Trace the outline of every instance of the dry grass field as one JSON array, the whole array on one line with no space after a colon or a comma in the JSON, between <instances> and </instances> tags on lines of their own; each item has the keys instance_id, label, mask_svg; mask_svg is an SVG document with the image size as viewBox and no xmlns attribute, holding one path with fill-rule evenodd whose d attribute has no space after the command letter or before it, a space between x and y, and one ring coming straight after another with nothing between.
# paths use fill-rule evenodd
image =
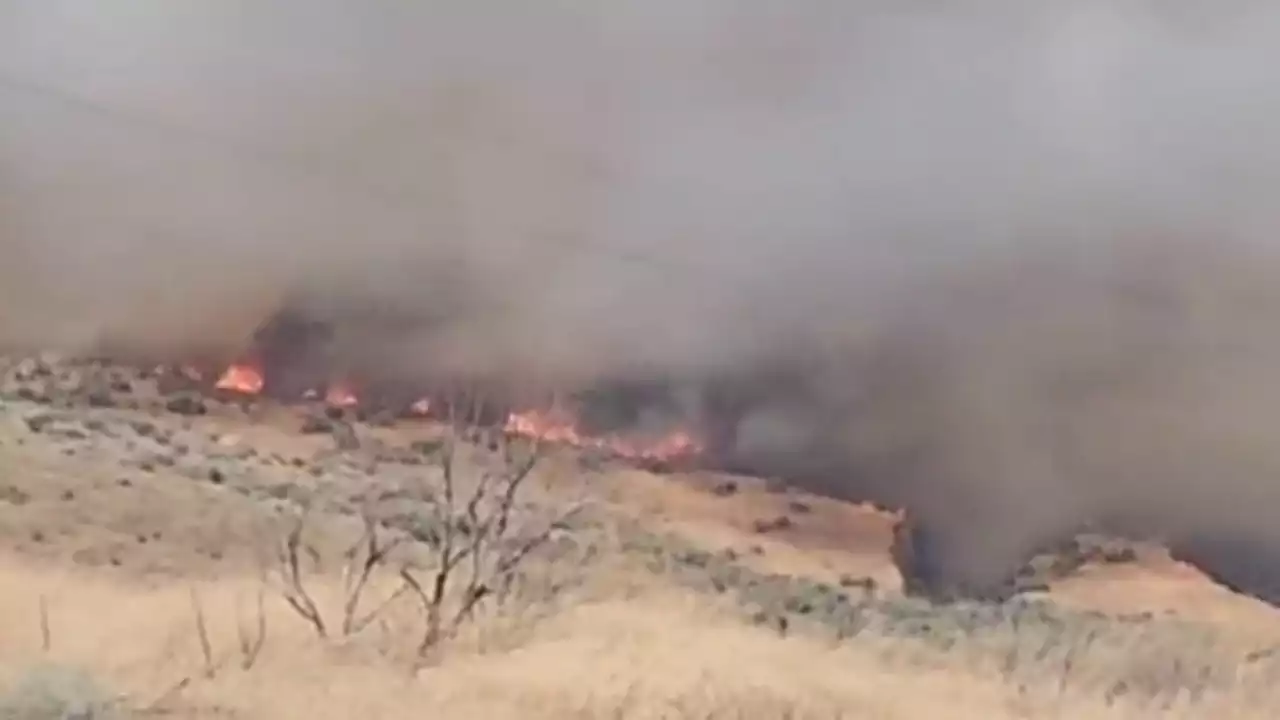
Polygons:
<instances>
[{"instance_id":1,"label":"dry grass field","mask_svg":"<svg viewBox=\"0 0 1280 720\"><path fill-rule=\"evenodd\" d=\"M1006 669L962 645L936 654L904 647L901 642L877 636L838 645L811 637L783 637L765 628L746 625L713 602L692 593L658 589L616 597L585 598L533 628L500 624L460 639L440 664L411 675L396 659L395 639L376 635L340 643L321 643L280 603L267 604L267 639L253 668L240 667L238 630L252 613L255 583L234 577L192 584L174 580L149 584L82 570L38 569L16 562L5 562L4 644L0 659L9 690L0 707L7 717L99 717L82 713L115 706L123 716L307 718L401 718L425 713L448 718L1011 718L1269 717L1277 697L1264 676L1246 677L1197 699L1168 687L1168 697L1107 698L1106 678L1139 671L1136 646L1119 645L1091 655L1073 670L1029 655ZM195 587L217 670L206 678L191 590ZM1211 663L1204 648L1174 644L1168 650ZM47 606L50 648L42 649L40 598Z\"/></svg>"},{"instance_id":2,"label":"dry grass field","mask_svg":"<svg viewBox=\"0 0 1280 720\"><path fill-rule=\"evenodd\" d=\"M365 538L357 511L362 498L396 498L396 482L431 475L433 466L373 460L361 453L420 442L425 428L359 428L363 449L334 454L330 434L299 433L293 416L247 418L225 409L195 416L124 407L63 407L10 398L0 407L0 677L0 718L404 718L870 718L1264 718L1280 701L1280 627L1271 608L1227 592L1149 548L1126 563L1089 565L1005 606L937 607L901 596L886 552L892 518L872 510L778 489L753 479L691 474L657 475L624 467L586 465L572 453L553 453L534 474L520 512L559 509L586 496L591 510L581 523L565 524L547 547L522 563L514 591L483 602L428 652L419 652L427 615L396 569L430 556L431 543L412 533L369 574L351 633L339 628L350 593L353 541ZM300 577L327 630L325 638L285 598L290 588L277 555L299 504L311 504ZM459 464L460 483L480 477L479 465ZM445 605L466 598L456 586Z\"/></svg>"}]
</instances>

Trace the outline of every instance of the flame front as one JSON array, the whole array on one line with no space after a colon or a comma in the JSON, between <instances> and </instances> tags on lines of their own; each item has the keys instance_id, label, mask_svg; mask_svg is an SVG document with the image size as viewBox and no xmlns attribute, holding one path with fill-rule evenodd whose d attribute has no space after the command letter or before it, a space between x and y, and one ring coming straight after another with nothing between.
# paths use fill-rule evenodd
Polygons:
<instances>
[{"instance_id":1,"label":"flame front","mask_svg":"<svg viewBox=\"0 0 1280 720\"><path fill-rule=\"evenodd\" d=\"M506 432L549 442L560 443L582 448L591 448L605 450L621 457L649 460L667 460L698 454L703 447L688 433L681 431L673 432L653 442L646 443L614 436L593 436L582 433L573 421L552 412L529 411L509 414L505 427Z\"/></svg>"},{"instance_id":2,"label":"flame front","mask_svg":"<svg viewBox=\"0 0 1280 720\"><path fill-rule=\"evenodd\" d=\"M253 364L245 363L237 363L228 367L220 377L215 385L217 389L251 395L256 395L262 392L265 382L262 371Z\"/></svg>"},{"instance_id":3,"label":"flame front","mask_svg":"<svg viewBox=\"0 0 1280 720\"><path fill-rule=\"evenodd\" d=\"M578 447L604 450L620 457L648 460L667 460L694 455L702 451L702 445L691 435L680 430L648 442L613 435L597 436L582 432L570 414L557 411L527 411L509 413L504 429L509 434ZM249 395L261 394L265 385L264 373L258 364L248 361L231 364L217 380L215 387L220 390ZM351 383L337 379L326 386L323 395L325 403L333 407L350 408L360 404L359 395ZM409 411L416 415L426 416L433 406L428 398L422 398L413 403ZM304 394L303 399L319 399L322 393L314 389Z\"/></svg>"}]
</instances>

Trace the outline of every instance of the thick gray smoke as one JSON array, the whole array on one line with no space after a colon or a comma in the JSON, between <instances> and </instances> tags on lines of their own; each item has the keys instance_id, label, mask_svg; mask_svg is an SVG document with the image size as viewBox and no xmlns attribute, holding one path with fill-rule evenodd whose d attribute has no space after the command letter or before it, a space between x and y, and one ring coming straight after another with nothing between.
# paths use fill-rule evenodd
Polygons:
<instances>
[{"instance_id":1,"label":"thick gray smoke","mask_svg":"<svg viewBox=\"0 0 1280 720\"><path fill-rule=\"evenodd\" d=\"M382 334L369 323L349 343L400 373L448 369L582 381L619 374L742 374L760 366L805 368L803 401L776 402L744 420L739 441L751 453L819 459L829 481L883 482L925 507L989 530L952 543L952 559L980 574L1038 538L1088 517L1112 516L1174 533L1231 530L1280 547L1280 382L1280 9L1253 2L925 2L724 0L477 2L458 0L0 0L0 341L8 345L82 349L106 344L146 353L231 349L288 295L338 311L357 306L410 321Z\"/></svg>"}]
</instances>

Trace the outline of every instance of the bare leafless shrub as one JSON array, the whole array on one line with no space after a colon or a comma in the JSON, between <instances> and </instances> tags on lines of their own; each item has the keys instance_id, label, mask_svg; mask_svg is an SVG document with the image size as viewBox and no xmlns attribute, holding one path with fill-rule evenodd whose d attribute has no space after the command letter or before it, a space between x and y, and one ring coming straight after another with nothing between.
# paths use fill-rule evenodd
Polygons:
<instances>
[{"instance_id":1,"label":"bare leafless shrub","mask_svg":"<svg viewBox=\"0 0 1280 720\"><path fill-rule=\"evenodd\" d=\"M308 586L304 555L317 562L320 554L305 540L308 513L305 509L297 515L277 548L276 562L281 594L290 608L313 628L319 638L354 636L376 622L396 601L411 597L418 601L421 626L413 651L418 665L474 618L484 603L502 604L511 597L531 559L552 546L558 531L569 527L585 508L585 503L576 500L549 512L534 512L522 496L543 453L537 440L514 439L502 432L479 425L479 403L475 403L477 417L459 421L455 414L450 432L432 448L431 459L412 494L417 511L410 535L418 542L404 548L406 559L392 558L393 551L407 544L407 537L395 536L378 517L371 501L361 511L363 529L358 540L343 553L341 617L335 622L325 617ZM365 609L370 586L383 584L394 577L394 589Z\"/></svg>"},{"instance_id":2,"label":"bare leafless shrub","mask_svg":"<svg viewBox=\"0 0 1280 720\"><path fill-rule=\"evenodd\" d=\"M344 598L339 627L340 635L345 636L356 634L376 618L379 611L402 592L392 596L368 613L360 614L361 601L375 572L386 564L390 553L403 541L399 538L388 540L373 514L367 508L361 515L363 530L356 542L344 552L343 589ZM295 613L313 627L319 638L330 638L331 627L307 586L302 556L307 555L314 563L319 561L319 551L305 541L309 506L297 514L277 548L277 569L280 581L279 588L282 597Z\"/></svg>"},{"instance_id":3,"label":"bare leafless shrub","mask_svg":"<svg viewBox=\"0 0 1280 720\"><path fill-rule=\"evenodd\" d=\"M568 524L585 506L575 502L539 522L519 516L518 498L538 459L538 448L534 442L520 458L509 441L500 443L498 468L482 468L463 491L458 476L458 442L453 438L446 442L439 455L443 477L438 501L432 505L429 523L439 531L430 540L432 551L427 567L402 568L401 577L420 602L426 622L417 650L419 658L425 658L433 648L456 633L460 626L472 618L481 603L489 599L501 602L510 595L523 564L537 551L547 546L556 530ZM419 572L428 576L425 583L418 578Z\"/></svg>"}]
</instances>

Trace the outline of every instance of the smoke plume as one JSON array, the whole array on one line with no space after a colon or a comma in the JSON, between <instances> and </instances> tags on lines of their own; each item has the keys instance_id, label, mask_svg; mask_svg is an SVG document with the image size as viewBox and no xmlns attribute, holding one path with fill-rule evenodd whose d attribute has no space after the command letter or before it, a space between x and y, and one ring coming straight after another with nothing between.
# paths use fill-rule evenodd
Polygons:
<instances>
[{"instance_id":1,"label":"smoke plume","mask_svg":"<svg viewBox=\"0 0 1280 720\"><path fill-rule=\"evenodd\" d=\"M353 0L0 0L0 345L81 350L106 346L141 354L235 352L256 324L285 302L355 319L345 338L349 357L400 375L460 372L573 384L630 376L751 378L765 369L792 377L789 393L763 392L738 427L739 452L849 493L868 491L908 500L957 528L950 560L978 577L1082 519L1106 518L1171 534L1232 533L1280 549L1272 519L1280 507L1280 238L1280 9L1251 2L847 2L748 0L615 0L606 3Z\"/></svg>"}]
</instances>

